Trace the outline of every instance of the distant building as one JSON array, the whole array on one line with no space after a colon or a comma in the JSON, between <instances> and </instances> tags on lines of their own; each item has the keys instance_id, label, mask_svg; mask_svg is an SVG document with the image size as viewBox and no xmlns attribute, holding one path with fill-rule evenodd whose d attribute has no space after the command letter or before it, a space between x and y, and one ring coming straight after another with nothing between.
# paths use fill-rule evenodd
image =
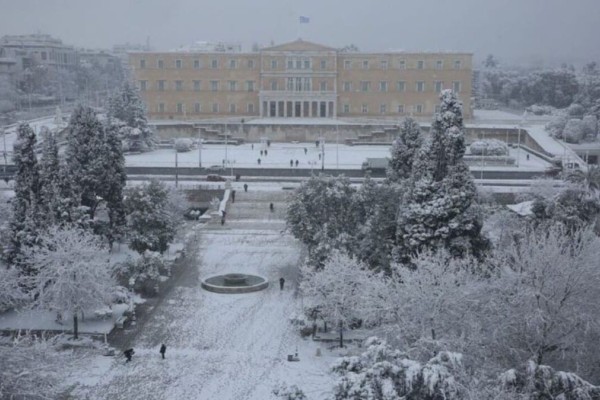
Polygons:
<instances>
[{"instance_id":1,"label":"distant building","mask_svg":"<svg viewBox=\"0 0 600 400\"><path fill-rule=\"evenodd\" d=\"M472 53L424 53L390 52L377 53L341 52L333 48L301 40L265 48L253 52L225 51L189 49L172 52L134 52L129 54L129 64L152 119L197 119L220 117L317 118L356 117L381 118L396 118L410 115L430 118L440 105L439 94L443 89L453 89L464 103L464 117L471 118L472 72Z\"/></svg>"},{"instance_id":2,"label":"distant building","mask_svg":"<svg viewBox=\"0 0 600 400\"><path fill-rule=\"evenodd\" d=\"M105 50L83 49L78 49L79 65L86 67L91 67L95 65L99 66L103 68L112 67L119 63L120 63L120 59L115 55L110 52Z\"/></svg>"},{"instance_id":3,"label":"distant building","mask_svg":"<svg viewBox=\"0 0 600 400\"><path fill-rule=\"evenodd\" d=\"M15 60L20 71L32 65L38 65L40 64L58 68L75 68L78 64L78 59L76 50L72 46L64 45L61 40L46 34L31 34L27 35L7 35L0 38L0 48L5 57L10 58Z\"/></svg>"}]
</instances>

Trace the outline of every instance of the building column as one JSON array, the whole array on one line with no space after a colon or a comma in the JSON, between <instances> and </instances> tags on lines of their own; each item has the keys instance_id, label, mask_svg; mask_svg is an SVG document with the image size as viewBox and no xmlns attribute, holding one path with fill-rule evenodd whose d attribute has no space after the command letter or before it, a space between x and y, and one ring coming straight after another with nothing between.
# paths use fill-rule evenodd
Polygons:
<instances>
[{"instance_id":1,"label":"building column","mask_svg":"<svg viewBox=\"0 0 600 400\"><path fill-rule=\"evenodd\" d=\"M303 114L304 108L304 101L301 100L300 103L300 117L303 117L304 113Z\"/></svg>"},{"instance_id":2,"label":"building column","mask_svg":"<svg viewBox=\"0 0 600 400\"><path fill-rule=\"evenodd\" d=\"M287 116L287 101L284 101L283 104L283 117L286 118Z\"/></svg>"}]
</instances>

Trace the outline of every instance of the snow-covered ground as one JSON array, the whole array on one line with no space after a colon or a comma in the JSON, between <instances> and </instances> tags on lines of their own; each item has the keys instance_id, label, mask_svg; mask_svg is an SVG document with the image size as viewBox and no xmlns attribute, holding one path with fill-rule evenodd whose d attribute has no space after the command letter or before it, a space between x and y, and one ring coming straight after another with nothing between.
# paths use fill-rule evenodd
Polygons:
<instances>
[{"instance_id":1,"label":"snow-covered ground","mask_svg":"<svg viewBox=\"0 0 600 400\"><path fill-rule=\"evenodd\" d=\"M287 192L273 185L273 191L237 191L236 202L229 205L226 224L222 226L216 220L195 231L197 254L187 253L191 257L198 257L190 263L197 267L178 282L170 295L156 307L132 345L135 350L132 363L126 364L122 355L111 359L99 355L82 361L88 368L73 367L65 376L65 386L74 385L71 395L75 398L104 399L200 399L238 400L249 399L264 400L273 398L272 389L279 383L296 384L304 389L309 399L325 398L332 385L332 377L326 372L336 355L323 348L323 357L316 357L317 343L301 338L287 320L301 310L302 299L295 294L296 268L301 258L301 246L285 232L283 217ZM266 290L254 293L233 295L211 293L200 288L199 280L204 277L228 272L257 273L272 282ZM158 351L162 342L167 346L166 359L162 361ZM287 355L298 351L300 362L287 362ZM286 277L286 289L280 292L277 282L281 276ZM269 211L269 202L275 203L275 213Z\"/></svg>"}]
</instances>

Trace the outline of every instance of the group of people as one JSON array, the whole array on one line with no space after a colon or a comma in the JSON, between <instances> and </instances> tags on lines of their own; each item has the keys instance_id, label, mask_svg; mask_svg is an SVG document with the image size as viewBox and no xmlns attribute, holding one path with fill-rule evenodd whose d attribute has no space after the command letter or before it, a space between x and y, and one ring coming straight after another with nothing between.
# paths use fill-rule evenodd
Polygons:
<instances>
[{"instance_id":1,"label":"group of people","mask_svg":"<svg viewBox=\"0 0 600 400\"><path fill-rule=\"evenodd\" d=\"M133 348L128 348L130 349L126 349L123 353L126 359L126 362L130 362L132 361L132 357L135 353ZM166 347L167 346L163 343L160 347L159 352L161 355L162 359L165 359Z\"/></svg>"}]
</instances>

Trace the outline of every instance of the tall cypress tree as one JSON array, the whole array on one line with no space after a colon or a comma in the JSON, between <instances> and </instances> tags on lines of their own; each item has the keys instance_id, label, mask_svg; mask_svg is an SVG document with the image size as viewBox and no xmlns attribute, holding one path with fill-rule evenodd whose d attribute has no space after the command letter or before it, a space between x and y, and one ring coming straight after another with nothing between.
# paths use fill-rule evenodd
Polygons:
<instances>
[{"instance_id":1,"label":"tall cypress tree","mask_svg":"<svg viewBox=\"0 0 600 400\"><path fill-rule=\"evenodd\" d=\"M136 88L126 81L122 88L113 94L109 100L108 113L109 117L119 120L125 125L120 128L120 133L127 146L130 151L145 151L154 147L154 143L152 133L147 124L146 111L144 104Z\"/></svg>"},{"instance_id":2,"label":"tall cypress tree","mask_svg":"<svg viewBox=\"0 0 600 400\"><path fill-rule=\"evenodd\" d=\"M487 240L481 235L482 217L476 203L476 188L468 167L464 161L465 143L463 130L462 105L452 91L447 90L441 93L441 111L435 115L432 125L430 140L424 144L415 161L413 172L403 206L399 213L397 235L397 255L400 260L406 261L416 252L427 247L447 247L453 255L459 256L469 253L480 255L488 246Z\"/></svg>"},{"instance_id":3,"label":"tall cypress tree","mask_svg":"<svg viewBox=\"0 0 600 400\"><path fill-rule=\"evenodd\" d=\"M423 141L419 124L413 118L406 118L401 125L399 137L393 142L391 150L391 157L387 173L388 179L392 182L398 182L411 176L412 172L413 163L417 153L421 146Z\"/></svg>"},{"instance_id":4,"label":"tall cypress tree","mask_svg":"<svg viewBox=\"0 0 600 400\"><path fill-rule=\"evenodd\" d=\"M58 146L54 134L44 126L41 133L42 139L42 156L39 163L40 167L40 196L42 212L48 224L52 224L58 221L59 215L56 214L57 204L59 201L59 163Z\"/></svg>"},{"instance_id":5,"label":"tall cypress tree","mask_svg":"<svg viewBox=\"0 0 600 400\"><path fill-rule=\"evenodd\" d=\"M28 273L27 261L23 256L23 249L36 243L39 228L41 224L40 201L40 185L39 168L35 152L35 146L37 141L35 133L28 124L19 124L17 131L17 139L14 145L13 160L16 170L14 189L15 195L12 201L12 217L9 224L11 235L9 246L5 251L4 256L8 263L19 266L23 273Z\"/></svg>"}]
</instances>

